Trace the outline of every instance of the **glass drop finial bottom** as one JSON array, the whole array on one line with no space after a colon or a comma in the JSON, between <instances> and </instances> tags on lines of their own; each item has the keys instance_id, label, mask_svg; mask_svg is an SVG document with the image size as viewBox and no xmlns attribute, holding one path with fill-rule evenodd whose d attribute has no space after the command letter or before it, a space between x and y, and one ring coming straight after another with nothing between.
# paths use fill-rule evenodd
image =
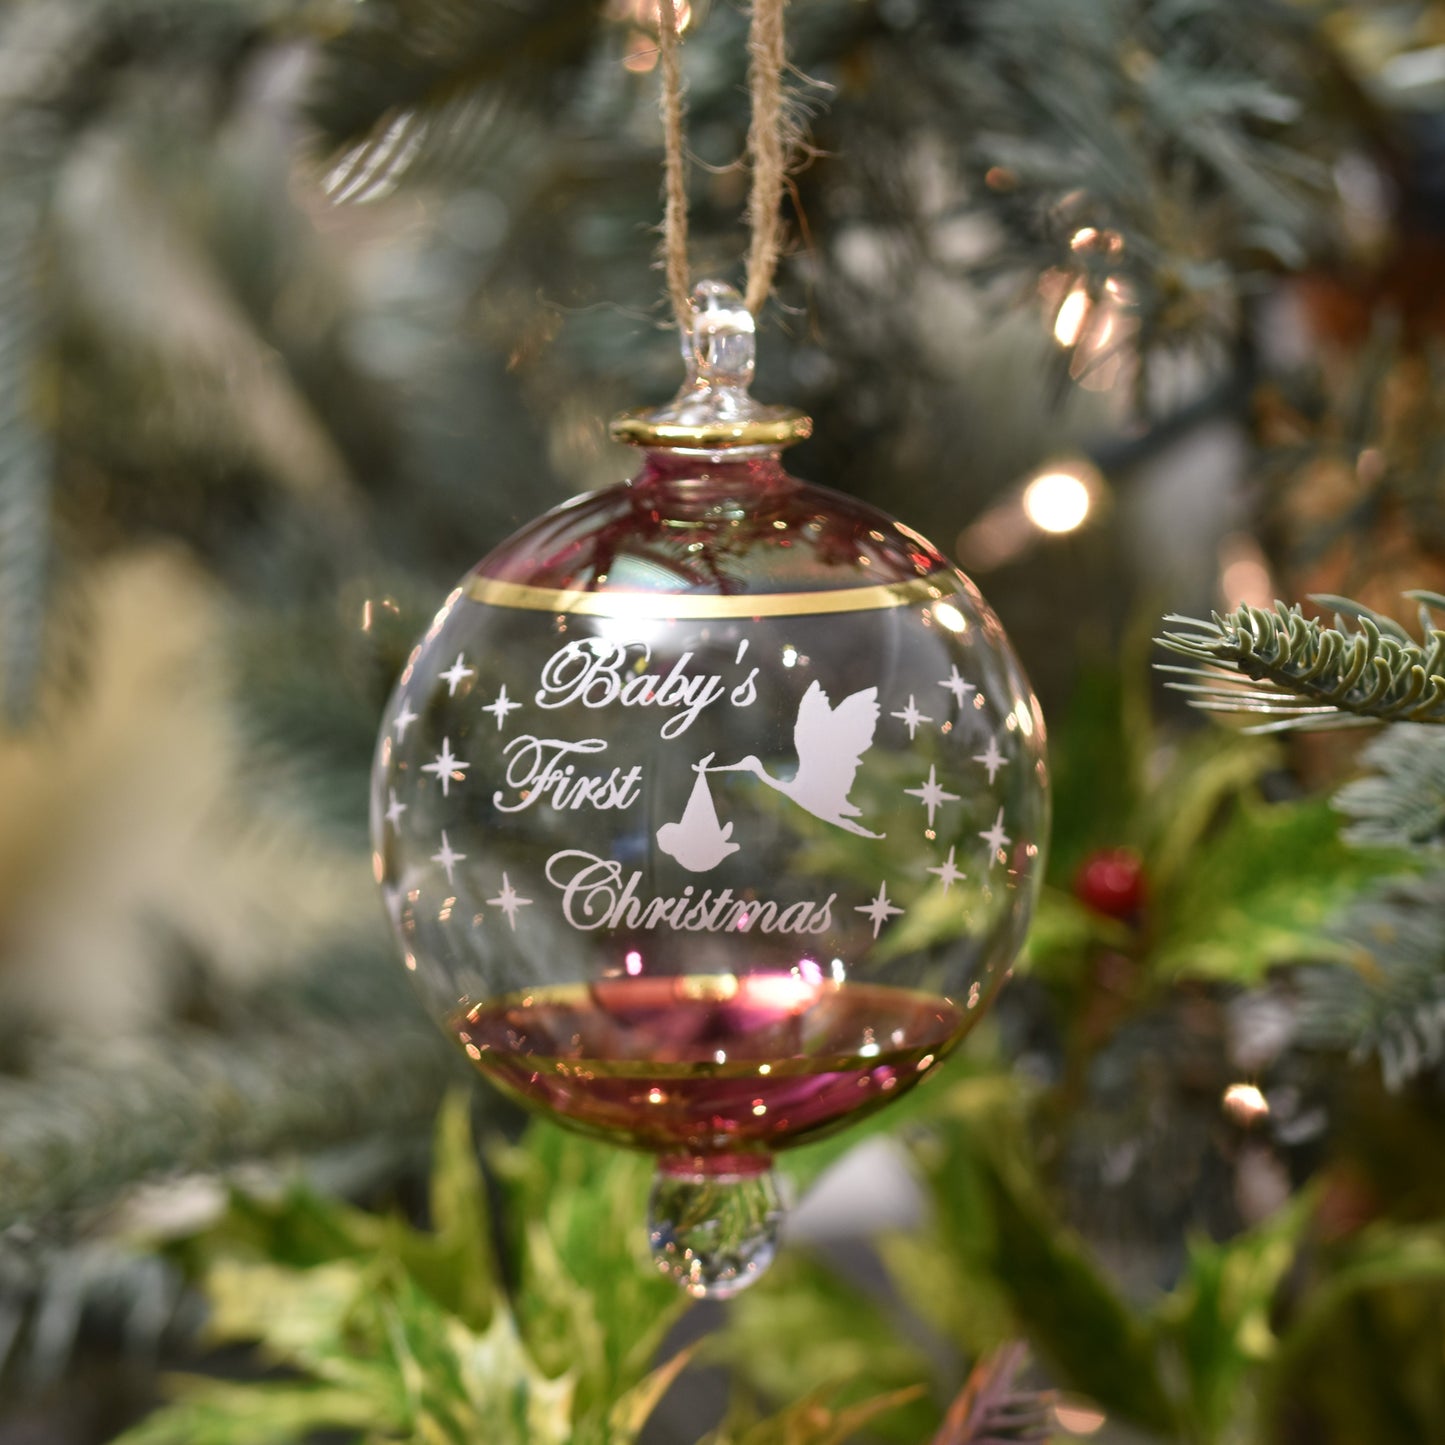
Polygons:
<instances>
[{"instance_id":1,"label":"glass drop finial bottom","mask_svg":"<svg viewBox=\"0 0 1445 1445\"><path fill-rule=\"evenodd\" d=\"M651 1252L660 1271L696 1298L727 1299L755 1282L767 1269L776 1253L783 1206L777 1179L767 1156L741 1156L727 1159L665 1159L660 1161L649 1199L648 1229Z\"/></svg>"}]
</instances>

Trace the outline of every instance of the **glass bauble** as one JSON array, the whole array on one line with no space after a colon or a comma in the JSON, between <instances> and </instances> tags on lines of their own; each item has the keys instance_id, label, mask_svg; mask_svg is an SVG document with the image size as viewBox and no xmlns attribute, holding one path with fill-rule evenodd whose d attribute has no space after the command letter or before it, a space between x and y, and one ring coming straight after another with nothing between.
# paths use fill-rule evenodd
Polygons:
<instances>
[{"instance_id":1,"label":"glass bauble","mask_svg":"<svg viewBox=\"0 0 1445 1445\"><path fill-rule=\"evenodd\" d=\"M780 1211L770 1155L875 1112L934 1072L987 1008L1021 945L1041 877L1048 810L1043 718L1000 624L973 585L919 534L863 503L793 478L781 467L780 446L806 432L806 418L751 401L752 323L733 292L701 286L688 385L669 409L619 419L618 431L647 449L637 477L546 513L482 560L450 596L404 668L383 723L374 771L373 824L377 872L404 954L428 1005L485 1075L511 1095L573 1127L659 1156L649 1229L657 1263L695 1294L726 1295L756 1277L772 1254Z\"/></svg>"}]
</instances>

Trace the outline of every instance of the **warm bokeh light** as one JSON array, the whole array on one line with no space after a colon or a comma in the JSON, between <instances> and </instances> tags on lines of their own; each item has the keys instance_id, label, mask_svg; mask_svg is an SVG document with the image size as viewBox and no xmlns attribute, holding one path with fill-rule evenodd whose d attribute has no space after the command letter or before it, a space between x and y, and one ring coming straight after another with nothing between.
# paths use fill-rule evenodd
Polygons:
<instances>
[{"instance_id":1,"label":"warm bokeh light","mask_svg":"<svg viewBox=\"0 0 1445 1445\"><path fill-rule=\"evenodd\" d=\"M1048 463L1016 491L986 511L959 534L955 550L964 566L974 572L985 572L1020 559L1047 535L1063 535L1080 527L1108 499L1108 489L1100 472L1082 457L1069 457Z\"/></svg>"},{"instance_id":2,"label":"warm bokeh light","mask_svg":"<svg viewBox=\"0 0 1445 1445\"><path fill-rule=\"evenodd\" d=\"M633 26L628 39L622 63L625 69L636 74L650 73L658 63L660 55L657 40L661 19L660 0L618 0L610 9L611 18ZM679 36L686 32L692 19L692 7L688 0L674 0L674 15Z\"/></svg>"},{"instance_id":3,"label":"warm bokeh light","mask_svg":"<svg viewBox=\"0 0 1445 1445\"><path fill-rule=\"evenodd\" d=\"M1268 1102L1262 1091L1254 1083L1236 1082L1226 1088L1222 1097L1222 1105L1231 1118L1242 1124L1251 1124L1268 1115L1270 1111Z\"/></svg>"},{"instance_id":4,"label":"warm bokeh light","mask_svg":"<svg viewBox=\"0 0 1445 1445\"><path fill-rule=\"evenodd\" d=\"M1061 1400L1054 1405L1055 1420L1060 1428L1075 1436L1091 1436L1101 1429L1106 1422L1106 1415L1096 1408L1078 1401Z\"/></svg>"},{"instance_id":5,"label":"warm bokeh light","mask_svg":"<svg viewBox=\"0 0 1445 1445\"><path fill-rule=\"evenodd\" d=\"M1092 504L1091 490L1086 481L1074 473L1061 470L1050 470L1037 476L1027 484L1022 496L1022 505L1027 518L1039 529L1052 534L1062 534L1076 530L1088 517Z\"/></svg>"},{"instance_id":6,"label":"warm bokeh light","mask_svg":"<svg viewBox=\"0 0 1445 1445\"><path fill-rule=\"evenodd\" d=\"M1132 289L1122 277L1111 274L1098 283L1061 268L1052 268L1039 279L1039 292L1054 342L1070 353L1069 376L1083 388L1093 391L1109 391L1131 373L1135 362L1131 344L1137 330ZM1086 226L1076 231L1070 241L1071 250L1116 255L1124 246L1119 234Z\"/></svg>"},{"instance_id":7,"label":"warm bokeh light","mask_svg":"<svg viewBox=\"0 0 1445 1445\"><path fill-rule=\"evenodd\" d=\"M958 609L949 603L935 603L932 609L933 614L940 624L955 633L961 633L966 630L967 624L966 620Z\"/></svg>"},{"instance_id":8,"label":"warm bokeh light","mask_svg":"<svg viewBox=\"0 0 1445 1445\"><path fill-rule=\"evenodd\" d=\"M1254 538L1242 533L1225 536L1219 547L1219 593L1224 606L1231 610L1242 605L1269 609L1275 595L1274 583L1264 553Z\"/></svg>"},{"instance_id":9,"label":"warm bokeh light","mask_svg":"<svg viewBox=\"0 0 1445 1445\"><path fill-rule=\"evenodd\" d=\"M654 69L659 59L659 50L656 40L641 31L634 31L629 38L627 50L622 62L625 69L638 74L647 73Z\"/></svg>"},{"instance_id":10,"label":"warm bokeh light","mask_svg":"<svg viewBox=\"0 0 1445 1445\"><path fill-rule=\"evenodd\" d=\"M660 0L615 0L608 8L609 18L649 32L655 36L661 24L661 9ZM693 17L691 3L687 0L674 0L673 8L677 29L680 34L686 32Z\"/></svg>"},{"instance_id":11,"label":"warm bokeh light","mask_svg":"<svg viewBox=\"0 0 1445 1445\"><path fill-rule=\"evenodd\" d=\"M1058 344L1066 348L1075 345L1081 337L1091 309L1091 302L1086 290L1080 285L1076 285L1067 295L1059 307L1054 320L1053 335Z\"/></svg>"},{"instance_id":12,"label":"warm bokeh light","mask_svg":"<svg viewBox=\"0 0 1445 1445\"><path fill-rule=\"evenodd\" d=\"M1085 251L1101 251L1115 255L1123 249L1123 238L1118 232L1110 230L1101 230L1089 224L1077 230L1070 238L1070 249L1076 252Z\"/></svg>"}]
</instances>

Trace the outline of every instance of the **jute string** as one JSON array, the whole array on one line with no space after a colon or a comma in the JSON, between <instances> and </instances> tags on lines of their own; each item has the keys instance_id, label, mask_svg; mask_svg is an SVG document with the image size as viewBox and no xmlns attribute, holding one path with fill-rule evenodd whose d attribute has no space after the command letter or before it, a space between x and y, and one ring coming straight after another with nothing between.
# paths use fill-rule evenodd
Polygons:
<instances>
[{"instance_id":1,"label":"jute string","mask_svg":"<svg viewBox=\"0 0 1445 1445\"><path fill-rule=\"evenodd\" d=\"M783 100L783 76L787 66L783 17L786 0L753 0L749 32L749 85L751 112L747 144L751 183L746 215L750 231L744 298L748 310L756 315L770 294L784 236L780 205L788 164L788 140ZM684 131L685 107L679 59L680 40L675 0L658 0L662 88L660 103L664 135L664 187L663 262L668 292L680 329L691 329L690 277Z\"/></svg>"}]
</instances>

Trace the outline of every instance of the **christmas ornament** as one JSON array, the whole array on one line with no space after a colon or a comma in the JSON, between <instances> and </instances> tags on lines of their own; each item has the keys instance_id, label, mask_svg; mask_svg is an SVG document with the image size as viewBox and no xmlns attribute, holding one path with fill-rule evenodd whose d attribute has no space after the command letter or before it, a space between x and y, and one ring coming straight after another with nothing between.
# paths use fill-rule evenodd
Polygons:
<instances>
[{"instance_id":1,"label":"christmas ornament","mask_svg":"<svg viewBox=\"0 0 1445 1445\"><path fill-rule=\"evenodd\" d=\"M646 452L637 477L549 512L491 553L454 590L403 670L381 730L372 802L376 869L406 960L430 1006L481 1071L511 1095L573 1127L659 1156L649 1230L658 1263L695 1294L725 1295L756 1277L773 1253L780 1207L770 1156L872 1113L930 1075L985 1011L1021 943L1040 879L1047 814L1043 719L1000 625L973 585L916 532L864 504L792 478L779 452L810 429L801 413L752 401L753 318L727 286L697 287L686 386L667 408L619 417L613 431Z\"/></svg>"}]
</instances>

